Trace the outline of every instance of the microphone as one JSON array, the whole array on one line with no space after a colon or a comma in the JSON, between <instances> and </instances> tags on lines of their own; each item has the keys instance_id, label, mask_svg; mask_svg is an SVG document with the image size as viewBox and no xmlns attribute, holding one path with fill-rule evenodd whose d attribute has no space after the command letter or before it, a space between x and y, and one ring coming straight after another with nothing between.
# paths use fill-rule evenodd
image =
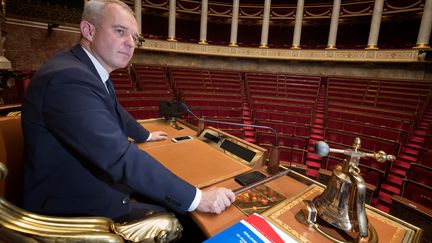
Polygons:
<instances>
[{"instance_id":1,"label":"microphone","mask_svg":"<svg viewBox=\"0 0 432 243\"><path fill-rule=\"evenodd\" d=\"M192 112L186 104L182 102L178 102L178 106L179 106L181 110L190 114L199 121L198 125L197 134L198 136L204 129L204 122L218 124L222 124L243 127L250 127L262 129L266 129L272 131L274 135L274 141L273 145L270 150L269 161L267 167L268 172L273 175L279 171L279 159L280 155L279 150L279 141L278 132L273 128L268 126L264 126L251 124L246 124L229 122L207 119L199 117Z\"/></svg>"},{"instance_id":2,"label":"microphone","mask_svg":"<svg viewBox=\"0 0 432 243\"><path fill-rule=\"evenodd\" d=\"M159 109L160 115L166 119L166 120L170 120L172 118L179 118L183 117L186 111L186 109L181 103L173 101L161 101L159 105Z\"/></svg>"}]
</instances>

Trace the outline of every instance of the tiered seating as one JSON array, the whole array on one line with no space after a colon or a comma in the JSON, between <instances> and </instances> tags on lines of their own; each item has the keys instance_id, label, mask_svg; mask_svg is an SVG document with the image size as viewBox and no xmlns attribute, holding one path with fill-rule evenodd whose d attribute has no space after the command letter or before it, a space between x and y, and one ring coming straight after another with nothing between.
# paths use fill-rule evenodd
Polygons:
<instances>
[{"instance_id":1,"label":"tiered seating","mask_svg":"<svg viewBox=\"0 0 432 243\"><path fill-rule=\"evenodd\" d=\"M188 106L196 115L212 120L222 121L243 124L242 101L242 88L241 73L230 71L206 70L183 68L170 68L170 74L171 82L179 100L185 102ZM243 129L239 126L211 123L205 124L213 126L221 129L236 136L243 137ZM197 121L192 116L188 116L187 121L193 124L197 124Z\"/></svg>"},{"instance_id":2,"label":"tiered seating","mask_svg":"<svg viewBox=\"0 0 432 243\"><path fill-rule=\"evenodd\" d=\"M176 91L198 91L202 92L225 93L236 93L238 94L241 89L241 72L228 71L206 70L195 69L179 68L170 68L170 74L173 87Z\"/></svg>"},{"instance_id":3,"label":"tiered seating","mask_svg":"<svg viewBox=\"0 0 432 243\"><path fill-rule=\"evenodd\" d=\"M326 128L347 131L351 133L357 134L361 136L367 135L365 136L387 139L392 141L396 141L403 142L406 140L408 132L403 130L395 129L382 126L377 126L373 124L354 121L345 120L341 119L327 118L326 121Z\"/></svg>"},{"instance_id":4,"label":"tiered seating","mask_svg":"<svg viewBox=\"0 0 432 243\"><path fill-rule=\"evenodd\" d=\"M318 94L318 90L320 83L320 77L316 76L303 76L287 74L259 73L247 73L245 76L247 82L247 86L250 97L251 96L259 95L264 96L268 96L275 97L273 96L284 97L301 99L310 100L316 100Z\"/></svg>"},{"instance_id":5,"label":"tiered seating","mask_svg":"<svg viewBox=\"0 0 432 243\"><path fill-rule=\"evenodd\" d=\"M430 168L432 169L432 150L423 150L419 156L417 163L425 167Z\"/></svg>"},{"instance_id":6,"label":"tiered seating","mask_svg":"<svg viewBox=\"0 0 432 243\"><path fill-rule=\"evenodd\" d=\"M401 132L401 137L404 137L406 132L410 130L412 121L411 116L409 119L405 118L390 116L385 116L382 114L383 112L377 111L376 114L374 109L363 109L359 107L353 106L340 106L337 108L331 108L336 105L330 103L326 112L326 117L334 119L339 119L353 122L363 124L370 124L376 126L381 126L387 128L392 128L397 130Z\"/></svg>"},{"instance_id":7,"label":"tiered seating","mask_svg":"<svg viewBox=\"0 0 432 243\"><path fill-rule=\"evenodd\" d=\"M336 102L375 107L392 110L403 110L412 113L416 112L421 104L425 99L431 87L429 82L413 81L401 81L379 80L336 78L328 78L327 93L332 102Z\"/></svg>"},{"instance_id":8,"label":"tiered seating","mask_svg":"<svg viewBox=\"0 0 432 243\"><path fill-rule=\"evenodd\" d=\"M404 180L404 184L403 191L401 196L412 201L431 209L432 201L432 187L419 183L416 182L409 179L405 179L407 180Z\"/></svg>"},{"instance_id":9,"label":"tiered seating","mask_svg":"<svg viewBox=\"0 0 432 243\"><path fill-rule=\"evenodd\" d=\"M254 73L246 73L247 89L252 110L254 122L257 125L272 127L278 131L279 135L280 158L282 163L289 164L293 163L304 164L308 140L310 135L312 114L314 113L317 96L320 84L320 78L315 76L302 76L286 74ZM256 140L259 145L264 146L271 146L273 143L268 132L262 129L258 129L256 135Z\"/></svg>"},{"instance_id":10,"label":"tiered seating","mask_svg":"<svg viewBox=\"0 0 432 243\"><path fill-rule=\"evenodd\" d=\"M398 152L400 145L398 142L390 140L352 133L345 131L336 129L326 128L325 131L325 137L328 142L332 144L336 144L343 147L348 148L352 148L352 145L356 137L361 137L361 149L366 151L375 152L381 150L387 152L385 153L394 154Z\"/></svg>"},{"instance_id":11,"label":"tiered seating","mask_svg":"<svg viewBox=\"0 0 432 243\"><path fill-rule=\"evenodd\" d=\"M327 102L325 123L326 127L325 134L325 138L331 143L337 144L346 148L351 147L355 137L362 137L362 148L371 152L382 150L389 154L399 155L401 144L405 144L415 122L417 113L425 100L431 87L431 82L411 81L400 81L341 78L329 78L327 81ZM371 164L372 168L382 172L384 179L388 171L376 167L377 164Z\"/></svg>"},{"instance_id":12,"label":"tiered seating","mask_svg":"<svg viewBox=\"0 0 432 243\"><path fill-rule=\"evenodd\" d=\"M431 150L432 152L432 134L427 134L429 135L426 135L424 143L424 148L428 150Z\"/></svg>"},{"instance_id":13,"label":"tiered seating","mask_svg":"<svg viewBox=\"0 0 432 243\"><path fill-rule=\"evenodd\" d=\"M159 112L159 105L161 101L170 100L174 100L174 95L167 80L165 68L135 64L132 67L132 73L136 80L136 89L129 89L117 90L116 94L119 102L134 118L139 119L155 118L160 117Z\"/></svg>"},{"instance_id":14,"label":"tiered seating","mask_svg":"<svg viewBox=\"0 0 432 243\"><path fill-rule=\"evenodd\" d=\"M114 86L116 90L133 90L135 87L132 81L129 76L129 73L127 69L119 69L110 73L110 77L113 82Z\"/></svg>"},{"instance_id":15,"label":"tiered seating","mask_svg":"<svg viewBox=\"0 0 432 243\"><path fill-rule=\"evenodd\" d=\"M422 184L429 187L432 187L432 168L424 167L420 165L414 164L411 167L409 172L407 178L408 179L417 183Z\"/></svg>"},{"instance_id":16,"label":"tiered seating","mask_svg":"<svg viewBox=\"0 0 432 243\"><path fill-rule=\"evenodd\" d=\"M148 66L136 64L134 66L135 74L137 81L137 85L140 90L147 91L154 91L158 92L162 91L171 90L167 76L166 68L162 67L154 66Z\"/></svg>"}]
</instances>

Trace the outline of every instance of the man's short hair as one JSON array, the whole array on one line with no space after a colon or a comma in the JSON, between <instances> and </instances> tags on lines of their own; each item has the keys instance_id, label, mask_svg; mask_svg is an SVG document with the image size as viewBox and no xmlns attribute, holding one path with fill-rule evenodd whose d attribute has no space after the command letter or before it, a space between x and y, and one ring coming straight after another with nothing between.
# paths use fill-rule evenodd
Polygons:
<instances>
[{"instance_id":1,"label":"man's short hair","mask_svg":"<svg viewBox=\"0 0 432 243\"><path fill-rule=\"evenodd\" d=\"M82 15L81 21L87 21L96 26L96 27L100 26L101 22L103 21L104 15L104 11L107 6L111 4L114 4L121 7L129 12L133 15L135 15L131 8L125 3L119 0L90 0L85 4L84 9Z\"/></svg>"}]
</instances>

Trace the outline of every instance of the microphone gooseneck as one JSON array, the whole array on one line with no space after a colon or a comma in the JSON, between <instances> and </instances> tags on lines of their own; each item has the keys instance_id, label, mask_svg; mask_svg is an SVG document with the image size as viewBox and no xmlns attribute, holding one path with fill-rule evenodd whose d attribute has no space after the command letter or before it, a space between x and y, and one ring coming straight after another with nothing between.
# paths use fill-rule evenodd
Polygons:
<instances>
[{"instance_id":1,"label":"microphone gooseneck","mask_svg":"<svg viewBox=\"0 0 432 243\"><path fill-rule=\"evenodd\" d=\"M279 144L278 132L273 128L268 126L264 126L251 124L247 124L228 122L220 121L208 119L206 119L196 116L189 108L185 103L181 103L181 105L185 110L187 112L190 114L199 121L211 123L220 124L230 125L244 127L249 127L265 129L270 130L274 133L275 138L273 146L278 146Z\"/></svg>"}]
</instances>

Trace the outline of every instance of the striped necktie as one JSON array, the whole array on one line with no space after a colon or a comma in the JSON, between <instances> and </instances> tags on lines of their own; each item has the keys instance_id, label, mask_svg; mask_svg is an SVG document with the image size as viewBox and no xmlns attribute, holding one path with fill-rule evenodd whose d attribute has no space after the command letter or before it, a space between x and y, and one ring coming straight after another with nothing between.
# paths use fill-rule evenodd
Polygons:
<instances>
[{"instance_id":1,"label":"striped necktie","mask_svg":"<svg viewBox=\"0 0 432 243\"><path fill-rule=\"evenodd\" d=\"M109 78L106 82L106 85L111 97L114 102L116 101L116 96L112 80L110 79Z\"/></svg>"}]
</instances>

